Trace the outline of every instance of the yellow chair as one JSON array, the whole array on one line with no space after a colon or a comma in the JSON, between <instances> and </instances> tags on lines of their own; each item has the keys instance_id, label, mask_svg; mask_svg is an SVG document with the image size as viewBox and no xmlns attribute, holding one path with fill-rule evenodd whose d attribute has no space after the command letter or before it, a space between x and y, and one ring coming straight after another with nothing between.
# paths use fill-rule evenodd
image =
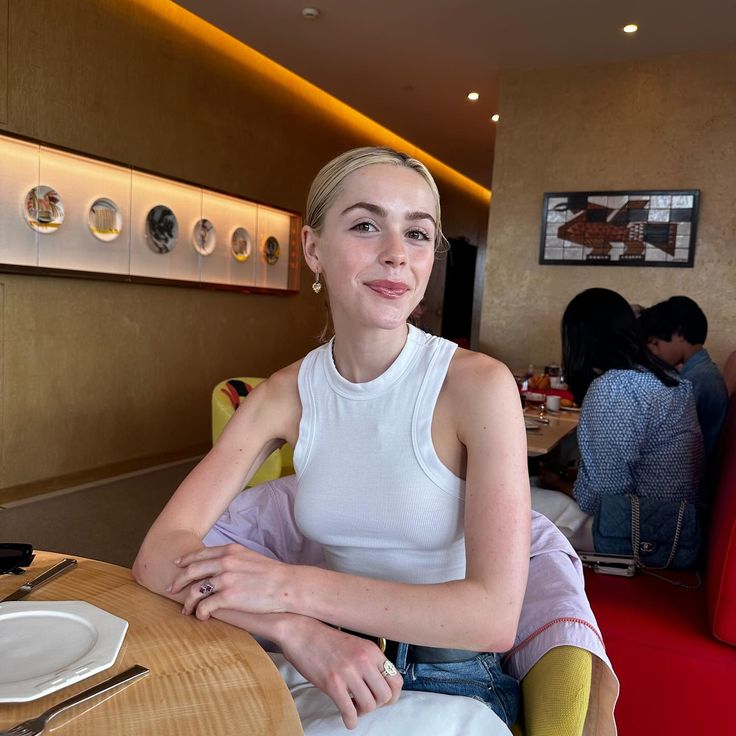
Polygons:
<instances>
[{"instance_id":1,"label":"yellow chair","mask_svg":"<svg viewBox=\"0 0 736 736\"><path fill-rule=\"evenodd\" d=\"M560 646L549 651L534 665L521 682L522 696L522 722L515 724L512 729L513 736L581 736L589 704L592 676L592 654L586 650L572 646Z\"/></svg>"},{"instance_id":2,"label":"yellow chair","mask_svg":"<svg viewBox=\"0 0 736 736\"><path fill-rule=\"evenodd\" d=\"M212 393L212 440L214 444L227 423L233 415L239 405L248 393L265 379L256 377L239 377L222 381L215 386ZM277 450L270 454L245 486L252 487L277 478L282 475L282 450ZM293 472L293 466L291 466L289 473Z\"/></svg>"}]
</instances>

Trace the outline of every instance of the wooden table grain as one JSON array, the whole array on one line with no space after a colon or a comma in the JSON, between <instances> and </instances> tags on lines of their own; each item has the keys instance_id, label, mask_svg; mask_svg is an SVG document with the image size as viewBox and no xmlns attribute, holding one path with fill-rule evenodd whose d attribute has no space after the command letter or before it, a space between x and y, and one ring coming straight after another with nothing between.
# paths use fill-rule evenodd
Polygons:
<instances>
[{"instance_id":1,"label":"wooden table grain","mask_svg":"<svg viewBox=\"0 0 736 736\"><path fill-rule=\"evenodd\" d=\"M567 435L575 431L578 423L579 413L561 411L556 413L547 412L545 416L549 419L549 424L535 423L538 429L526 431L527 439L527 453L530 457L546 454L556 447ZM538 416L538 412L534 410L525 410L525 419L533 420Z\"/></svg>"},{"instance_id":2,"label":"wooden table grain","mask_svg":"<svg viewBox=\"0 0 736 736\"><path fill-rule=\"evenodd\" d=\"M62 736L143 736L150 733L159 736L298 736L303 733L293 700L271 660L247 632L216 620L202 622L180 613L181 605L152 593L135 583L129 569L90 559L78 558L78 566L25 597L26 601L82 600L129 621L129 628L115 664L107 670L31 702L0 704L0 730L45 711L48 707L138 663L150 668L150 674L112 695L94 700L57 717L50 726ZM40 552L26 576L0 575L0 599L63 558L62 554Z\"/></svg>"}]
</instances>

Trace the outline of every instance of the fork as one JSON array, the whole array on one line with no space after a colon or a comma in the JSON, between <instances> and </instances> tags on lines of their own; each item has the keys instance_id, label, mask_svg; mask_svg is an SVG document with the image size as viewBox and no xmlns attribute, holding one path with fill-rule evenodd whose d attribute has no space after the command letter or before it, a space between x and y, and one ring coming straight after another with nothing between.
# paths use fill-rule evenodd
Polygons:
<instances>
[{"instance_id":1,"label":"fork","mask_svg":"<svg viewBox=\"0 0 736 736\"><path fill-rule=\"evenodd\" d=\"M149 673L148 669L139 665L135 665L123 672L53 706L38 716L18 724L8 730L0 731L0 736L38 736L42 734L48 723L55 716L71 707L79 704L99 695L114 689L125 683L131 682Z\"/></svg>"}]
</instances>

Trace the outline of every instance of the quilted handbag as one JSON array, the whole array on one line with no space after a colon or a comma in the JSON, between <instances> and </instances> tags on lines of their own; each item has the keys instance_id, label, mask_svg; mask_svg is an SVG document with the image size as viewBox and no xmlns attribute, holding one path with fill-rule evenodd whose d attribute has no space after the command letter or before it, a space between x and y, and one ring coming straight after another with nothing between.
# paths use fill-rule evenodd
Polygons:
<instances>
[{"instance_id":1,"label":"quilted handbag","mask_svg":"<svg viewBox=\"0 0 736 736\"><path fill-rule=\"evenodd\" d=\"M684 502L665 502L628 494L602 496L598 514L594 517L593 536L595 551L600 553L627 556L633 556L638 567L653 569L667 569L688 570L695 569L699 562L703 539L699 510L695 504Z\"/></svg>"}]
</instances>

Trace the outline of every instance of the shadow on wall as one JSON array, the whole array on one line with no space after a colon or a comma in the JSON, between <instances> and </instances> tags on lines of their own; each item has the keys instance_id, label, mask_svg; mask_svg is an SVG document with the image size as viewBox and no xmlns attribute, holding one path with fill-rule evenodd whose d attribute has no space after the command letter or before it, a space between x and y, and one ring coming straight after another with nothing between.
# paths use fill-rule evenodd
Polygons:
<instances>
[{"instance_id":1,"label":"shadow on wall","mask_svg":"<svg viewBox=\"0 0 736 736\"><path fill-rule=\"evenodd\" d=\"M72 490L62 491L0 507L0 542L26 542L39 549L92 558L124 566L130 567L146 532L175 490L200 458L196 458L147 472L125 476Z\"/></svg>"}]
</instances>

